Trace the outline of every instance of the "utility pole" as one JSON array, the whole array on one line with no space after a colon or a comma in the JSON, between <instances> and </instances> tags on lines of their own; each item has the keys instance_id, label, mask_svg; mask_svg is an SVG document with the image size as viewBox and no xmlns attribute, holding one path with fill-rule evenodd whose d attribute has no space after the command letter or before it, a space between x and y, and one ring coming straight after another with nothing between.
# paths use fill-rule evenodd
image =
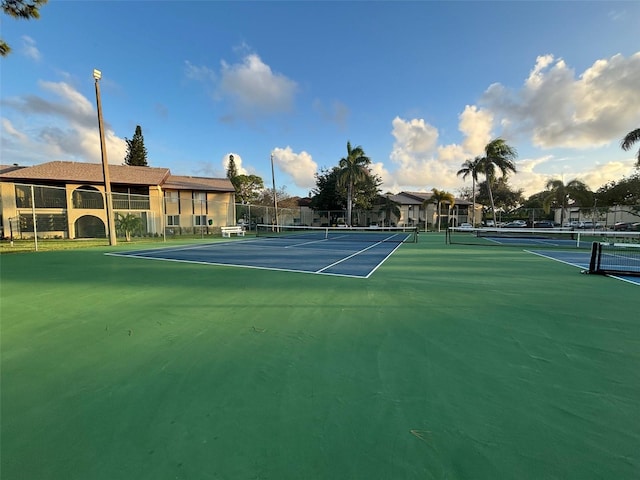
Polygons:
<instances>
[{"instance_id":1,"label":"utility pole","mask_svg":"<svg viewBox=\"0 0 640 480\"><path fill-rule=\"evenodd\" d=\"M272 172L273 192L273 196L275 215L276 227L278 231L279 229L278 213L277 206L277 202L276 185L274 171L273 154L271 154L271 168Z\"/></svg>"},{"instance_id":2,"label":"utility pole","mask_svg":"<svg viewBox=\"0 0 640 480\"><path fill-rule=\"evenodd\" d=\"M94 69L93 72L93 76L95 80L95 86L97 106L99 131L100 135L101 154L106 197L105 202L110 245L115 246L117 241L112 203L111 185L107 157L103 122L99 81L101 78L101 71Z\"/></svg>"}]
</instances>

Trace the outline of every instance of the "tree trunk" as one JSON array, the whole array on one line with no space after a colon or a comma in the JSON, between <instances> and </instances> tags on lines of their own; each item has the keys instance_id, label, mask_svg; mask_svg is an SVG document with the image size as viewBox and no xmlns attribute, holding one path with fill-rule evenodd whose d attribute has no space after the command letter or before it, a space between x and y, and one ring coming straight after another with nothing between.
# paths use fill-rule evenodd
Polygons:
<instances>
[{"instance_id":1,"label":"tree trunk","mask_svg":"<svg viewBox=\"0 0 640 480\"><path fill-rule=\"evenodd\" d=\"M475 227L475 178L472 178L472 209L471 222L473 227Z\"/></svg>"},{"instance_id":2,"label":"tree trunk","mask_svg":"<svg viewBox=\"0 0 640 480\"><path fill-rule=\"evenodd\" d=\"M488 191L490 198L490 202L491 204L493 217L494 227L497 227L498 225L497 221L495 208L493 196L489 178L487 176L487 183Z\"/></svg>"},{"instance_id":3,"label":"tree trunk","mask_svg":"<svg viewBox=\"0 0 640 480\"><path fill-rule=\"evenodd\" d=\"M353 185L351 181L348 186L347 199L347 215L346 224L351 227L352 225L352 218L351 220L352 212L352 205Z\"/></svg>"}]
</instances>

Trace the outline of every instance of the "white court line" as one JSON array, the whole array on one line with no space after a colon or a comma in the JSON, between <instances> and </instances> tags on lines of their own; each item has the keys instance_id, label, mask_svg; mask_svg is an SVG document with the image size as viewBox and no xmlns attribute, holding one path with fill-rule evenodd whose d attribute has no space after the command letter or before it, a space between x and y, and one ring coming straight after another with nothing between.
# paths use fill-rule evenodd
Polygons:
<instances>
[{"instance_id":1,"label":"white court line","mask_svg":"<svg viewBox=\"0 0 640 480\"><path fill-rule=\"evenodd\" d=\"M402 244L403 243L398 243L396 247L380 262L372 269L366 277L367 278L368 278L386 261Z\"/></svg>"},{"instance_id":2,"label":"white court line","mask_svg":"<svg viewBox=\"0 0 640 480\"><path fill-rule=\"evenodd\" d=\"M583 269L588 268L588 264L587 266L573 263L562 260L555 257L550 256L540 253L528 250L525 249L524 251L531 254L535 255L552 260L569 265L575 267Z\"/></svg>"},{"instance_id":3,"label":"white court line","mask_svg":"<svg viewBox=\"0 0 640 480\"><path fill-rule=\"evenodd\" d=\"M586 268L588 271L589 265L584 265L576 264L558 259L544 254L524 249L524 251L531 254L535 255L552 260L582 269L584 271ZM615 275L606 275L606 276L625 282L630 283L634 285L640 285L640 283L621 276Z\"/></svg>"},{"instance_id":4,"label":"white court line","mask_svg":"<svg viewBox=\"0 0 640 480\"><path fill-rule=\"evenodd\" d=\"M385 242L376 242L378 243L373 244L368 247L356 252L351 255L350 255L323 268L317 271L317 273L321 273L325 270L341 263L362 253L374 247L383 243Z\"/></svg>"}]
</instances>

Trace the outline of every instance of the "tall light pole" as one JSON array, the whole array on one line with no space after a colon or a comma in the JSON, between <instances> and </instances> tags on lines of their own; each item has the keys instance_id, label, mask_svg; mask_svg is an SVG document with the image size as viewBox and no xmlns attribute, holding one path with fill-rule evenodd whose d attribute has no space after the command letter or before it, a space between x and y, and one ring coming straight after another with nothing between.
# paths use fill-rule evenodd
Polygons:
<instances>
[{"instance_id":1,"label":"tall light pole","mask_svg":"<svg viewBox=\"0 0 640 480\"><path fill-rule=\"evenodd\" d=\"M275 218L276 228L279 230L278 212L277 207L277 200L276 187L274 171L273 154L271 154L271 168L272 172L273 192L273 197L275 214Z\"/></svg>"},{"instance_id":2,"label":"tall light pole","mask_svg":"<svg viewBox=\"0 0 640 480\"><path fill-rule=\"evenodd\" d=\"M94 69L93 71L93 75L95 82L96 99L97 103L98 121L100 137L101 154L106 197L105 200L110 245L116 245L117 243L114 218L112 206L112 202L111 185L108 166L104 132L99 81L101 78L101 71Z\"/></svg>"}]
</instances>

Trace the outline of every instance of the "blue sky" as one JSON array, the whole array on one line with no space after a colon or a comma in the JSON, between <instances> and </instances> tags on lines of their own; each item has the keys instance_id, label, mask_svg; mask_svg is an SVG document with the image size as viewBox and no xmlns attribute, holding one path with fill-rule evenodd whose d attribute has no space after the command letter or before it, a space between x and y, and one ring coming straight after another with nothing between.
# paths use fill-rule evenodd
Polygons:
<instances>
[{"instance_id":1,"label":"blue sky","mask_svg":"<svg viewBox=\"0 0 640 480\"><path fill-rule=\"evenodd\" d=\"M346 141L363 147L383 181L382 191L427 191L434 187L456 193L467 183L455 174L465 159L479 155L488 141L500 136L518 150L517 174L510 177L511 184L529 195L541 190L549 179L582 179L593 189L633 173L634 153L620 150L620 138L640 125L640 1L365 2L77 1L49 0L39 20L21 21L2 15L2 38L13 47L12 55L0 60L1 164L31 165L54 160L100 162L93 69L102 70L101 91L110 163L121 164L136 126L141 125L151 167L168 167L176 175L225 176L225 160L233 153L241 172L259 175L271 186L270 155L274 157L276 184L292 195L305 196L315 187L314 173L335 166L346 153Z\"/></svg>"}]
</instances>

